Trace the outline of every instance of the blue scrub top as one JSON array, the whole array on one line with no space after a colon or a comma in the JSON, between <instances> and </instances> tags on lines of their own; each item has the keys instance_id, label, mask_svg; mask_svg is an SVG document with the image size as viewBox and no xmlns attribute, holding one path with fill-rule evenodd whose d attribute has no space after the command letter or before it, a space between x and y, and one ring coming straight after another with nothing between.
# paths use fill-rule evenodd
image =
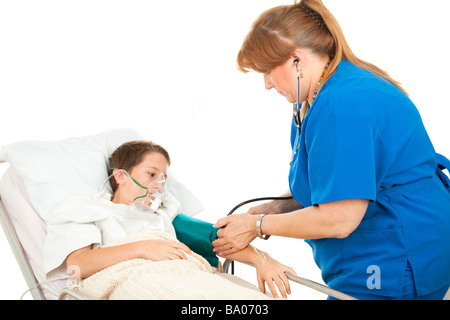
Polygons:
<instances>
[{"instance_id":1,"label":"blue scrub top","mask_svg":"<svg viewBox=\"0 0 450 320\"><path fill-rule=\"evenodd\" d=\"M293 153L289 179L291 193L295 199L305 207L326 202L349 199L369 199L369 205L362 221L355 231L345 239L330 239L305 240L312 246L315 261L321 270L323 279L331 288L350 293L366 293L395 298L401 296L402 280L408 261L411 266L417 294L426 295L450 284L450 192L444 184L448 179L440 170L437 163L447 160L436 154L417 109L408 97L388 81L342 59L336 71L324 85L302 124L302 131L299 138L297 128L293 122L291 133ZM377 287L368 284L377 282Z\"/></svg>"}]
</instances>

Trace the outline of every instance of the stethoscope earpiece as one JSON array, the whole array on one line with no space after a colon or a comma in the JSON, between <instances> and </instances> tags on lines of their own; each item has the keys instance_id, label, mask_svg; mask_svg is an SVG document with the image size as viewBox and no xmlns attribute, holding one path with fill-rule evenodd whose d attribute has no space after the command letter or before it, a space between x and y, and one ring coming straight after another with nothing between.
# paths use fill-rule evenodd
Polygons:
<instances>
[{"instance_id":1,"label":"stethoscope earpiece","mask_svg":"<svg viewBox=\"0 0 450 320\"><path fill-rule=\"evenodd\" d=\"M298 67L299 60L295 58L294 63L296 65L297 77L297 103L295 104L294 111L294 121L296 125L298 128L298 134L300 137L301 129L300 108L300 74L299 65Z\"/></svg>"},{"instance_id":2,"label":"stethoscope earpiece","mask_svg":"<svg viewBox=\"0 0 450 320\"><path fill-rule=\"evenodd\" d=\"M301 77L299 76L303 77L304 76L299 73L301 73L300 71L299 64L299 60L297 59L295 59L293 63L296 65L297 77Z\"/></svg>"}]
</instances>

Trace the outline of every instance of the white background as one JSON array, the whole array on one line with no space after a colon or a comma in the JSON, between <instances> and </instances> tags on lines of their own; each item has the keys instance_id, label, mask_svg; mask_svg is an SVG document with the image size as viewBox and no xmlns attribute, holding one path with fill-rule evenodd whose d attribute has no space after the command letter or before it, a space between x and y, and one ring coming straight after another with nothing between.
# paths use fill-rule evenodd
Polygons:
<instances>
[{"instance_id":1,"label":"white background","mask_svg":"<svg viewBox=\"0 0 450 320\"><path fill-rule=\"evenodd\" d=\"M273 91L265 91L261 74L242 74L236 70L236 55L252 23L261 12L274 6L293 2L275 0L109 1L5 1L1 0L0 8L0 145L26 140L59 140L75 136L84 136L115 128L134 127L147 138L163 145L169 150L173 161L172 169L203 201L208 210L198 216L210 223L225 215L236 204L248 198L280 194L286 190L290 156L289 138L292 106ZM403 84L418 108L437 152L450 156L448 102L447 97L450 69L448 62L449 2L444 0L384 0L372 1L350 0L323 0L339 21L353 50L358 56L379 66ZM273 238L269 242L256 241L255 245L296 270L299 275L321 282L320 273L313 261L310 247L301 240ZM26 287L3 233L0 233L0 299L18 299ZM324 299L324 295L298 285L292 284L292 299ZM254 271L237 270L246 280L255 281ZM0 174L8 165L1 164Z\"/></svg>"}]
</instances>

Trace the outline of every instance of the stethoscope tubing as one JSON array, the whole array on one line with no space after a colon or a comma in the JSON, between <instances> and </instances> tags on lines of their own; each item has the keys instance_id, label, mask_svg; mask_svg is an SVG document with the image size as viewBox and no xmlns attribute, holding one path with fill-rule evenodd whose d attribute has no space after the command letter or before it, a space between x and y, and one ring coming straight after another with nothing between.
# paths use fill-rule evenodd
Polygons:
<instances>
[{"instance_id":1,"label":"stethoscope tubing","mask_svg":"<svg viewBox=\"0 0 450 320\"><path fill-rule=\"evenodd\" d=\"M260 201L275 200L289 200L294 198L291 196L287 196L289 197L266 197L256 198L248 200L242 202L237 205L232 209L230 211L227 215L228 216L230 215L239 208L249 203Z\"/></svg>"}]
</instances>

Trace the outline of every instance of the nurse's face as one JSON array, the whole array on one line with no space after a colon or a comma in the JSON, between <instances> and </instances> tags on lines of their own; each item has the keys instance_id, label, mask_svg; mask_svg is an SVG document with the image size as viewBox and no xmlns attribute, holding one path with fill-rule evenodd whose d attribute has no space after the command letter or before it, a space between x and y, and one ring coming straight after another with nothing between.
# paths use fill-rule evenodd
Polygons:
<instances>
[{"instance_id":1,"label":"nurse's face","mask_svg":"<svg viewBox=\"0 0 450 320\"><path fill-rule=\"evenodd\" d=\"M264 75L265 88L269 90L273 88L280 94L286 98L288 102L293 103L297 103L297 75L296 66L293 59L290 59L281 65L276 67L269 72Z\"/></svg>"}]
</instances>

